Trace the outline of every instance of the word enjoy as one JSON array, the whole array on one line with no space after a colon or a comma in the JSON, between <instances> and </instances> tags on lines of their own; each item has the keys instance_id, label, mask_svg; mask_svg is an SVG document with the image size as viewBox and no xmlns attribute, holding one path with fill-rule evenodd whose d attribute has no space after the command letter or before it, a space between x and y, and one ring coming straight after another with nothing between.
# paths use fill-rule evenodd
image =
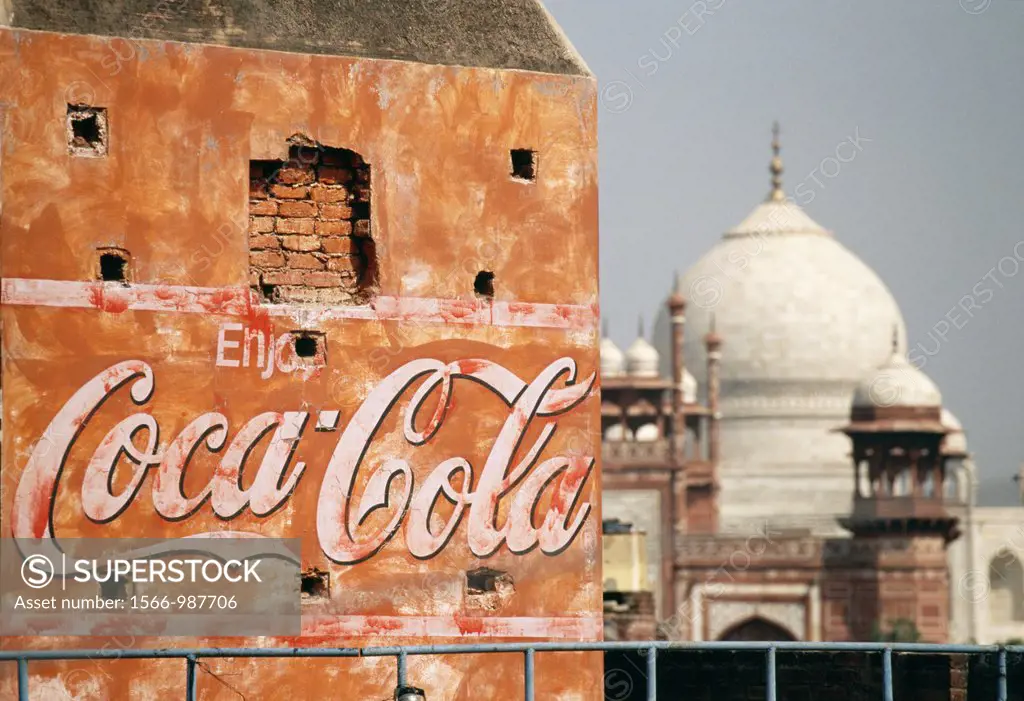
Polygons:
<instances>
[{"instance_id":1,"label":"word enjoy","mask_svg":"<svg viewBox=\"0 0 1024 701\"><path fill-rule=\"evenodd\" d=\"M267 380L274 374L275 368L284 373L291 373L304 366L295 356L293 335L288 332L275 337L268 331L256 328L248 328L239 323L225 323L220 326L217 339L216 363L218 367L247 367L254 366L262 369L261 379Z\"/></svg>"}]
</instances>

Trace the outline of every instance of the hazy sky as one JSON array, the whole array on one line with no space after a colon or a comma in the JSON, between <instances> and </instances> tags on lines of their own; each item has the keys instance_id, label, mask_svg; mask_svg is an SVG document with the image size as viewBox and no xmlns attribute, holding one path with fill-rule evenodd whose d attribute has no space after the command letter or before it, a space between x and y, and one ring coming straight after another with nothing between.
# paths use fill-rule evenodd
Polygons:
<instances>
[{"instance_id":1,"label":"hazy sky","mask_svg":"<svg viewBox=\"0 0 1024 701\"><path fill-rule=\"evenodd\" d=\"M1024 460L1021 344L1024 339L1024 55L1024 0L849 0L703 0L545 0L600 82L603 99L600 112L602 306L620 346L633 340L638 312L650 322L668 291L674 268L684 271L767 195L770 123L781 121L786 186L811 215L875 270L892 291L907 320L909 347L921 346L925 372L941 387L945 405L961 418L980 471L982 503L1015 505L1018 495L1011 477ZM856 138L864 147L835 170L837 145ZM969 315L955 309L967 295L979 306Z\"/></svg>"}]
</instances>

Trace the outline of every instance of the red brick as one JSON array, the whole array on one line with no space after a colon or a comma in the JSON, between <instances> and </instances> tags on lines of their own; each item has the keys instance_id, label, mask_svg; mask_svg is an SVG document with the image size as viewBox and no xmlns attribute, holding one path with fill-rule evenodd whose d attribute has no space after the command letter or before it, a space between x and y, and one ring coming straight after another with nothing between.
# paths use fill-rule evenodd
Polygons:
<instances>
[{"instance_id":1,"label":"red brick","mask_svg":"<svg viewBox=\"0 0 1024 701\"><path fill-rule=\"evenodd\" d=\"M329 270L337 272L355 272L362 268L360 258L353 256L340 256L342 257L330 258L327 266Z\"/></svg>"},{"instance_id":2,"label":"red brick","mask_svg":"<svg viewBox=\"0 0 1024 701\"><path fill-rule=\"evenodd\" d=\"M320 238L310 235L292 235L292 236L282 236L282 245L287 250L305 252L319 250L320 246Z\"/></svg>"},{"instance_id":3,"label":"red brick","mask_svg":"<svg viewBox=\"0 0 1024 701\"><path fill-rule=\"evenodd\" d=\"M359 220L354 223L354 235L365 237L370 237L370 220Z\"/></svg>"},{"instance_id":4,"label":"red brick","mask_svg":"<svg viewBox=\"0 0 1024 701\"><path fill-rule=\"evenodd\" d=\"M271 234L250 235L249 244L250 249L278 249L282 246L279 238Z\"/></svg>"},{"instance_id":5,"label":"red brick","mask_svg":"<svg viewBox=\"0 0 1024 701\"><path fill-rule=\"evenodd\" d=\"M276 184L270 187L271 194L276 198L285 199L306 199L309 195L309 188L304 186L289 186Z\"/></svg>"},{"instance_id":6,"label":"red brick","mask_svg":"<svg viewBox=\"0 0 1024 701\"><path fill-rule=\"evenodd\" d=\"M320 183L327 184L344 184L350 182L353 176L351 170L344 168L329 166L321 166L318 170L318 178Z\"/></svg>"},{"instance_id":7,"label":"red brick","mask_svg":"<svg viewBox=\"0 0 1024 701\"><path fill-rule=\"evenodd\" d=\"M359 252L356 244L351 238L345 237L338 237L336 238L324 238L321 242L323 251L327 253L336 254L350 254Z\"/></svg>"},{"instance_id":8,"label":"red brick","mask_svg":"<svg viewBox=\"0 0 1024 701\"><path fill-rule=\"evenodd\" d=\"M286 234L314 234L314 219L300 219L276 218L276 232Z\"/></svg>"},{"instance_id":9,"label":"red brick","mask_svg":"<svg viewBox=\"0 0 1024 701\"><path fill-rule=\"evenodd\" d=\"M370 200L370 187L367 185L358 185L352 189L353 198L358 201L369 202Z\"/></svg>"},{"instance_id":10,"label":"red brick","mask_svg":"<svg viewBox=\"0 0 1024 701\"><path fill-rule=\"evenodd\" d=\"M287 266L290 268L312 270L324 270L324 262L311 253L289 253L287 256Z\"/></svg>"},{"instance_id":11,"label":"red brick","mask_svg":"<svg viewBox=\"0 0 1024 701\"><path fill-rule=\"evenodd\" d=\"M262 279L264 284L277 285L298 285L303 284L303 272L284 269L280 269L262 273Z\"/></svg>"},{"instance_id":12,"label":"red brick","mask_svg":"<svg viewBox=\"0 0 1024 701\"><path fill-rule=\"evenodd\" d=\"M349 194L346 188L339 186L330 187L321 185L316 185L310 188L310 192L313 200L319 202L326 202L330 203L337 202L344 202L348 200Z\"/></svg>"},{"instance_id":13,"label":"red brick","mask_svg":"<svg viewBox=\"0 0 1024 701\"><path fill-rule=\"evenodd\" d=\"M346 220L352 218L352 208L344 204L323 204L320 208L321 210L320 215L323 220Z\"/></svg>"},{"instance_id":14,"label":"red brick","mask_svg":"<svg viewBox=\"0 0 1024 701\"><path fill-rule=\"evenodd\" d=\"M252 270L249 275L249 282L251 286L256 286L260 285L260 275L258 271Z\"/></svg>"},{"instance_id":15,"label":"red brick","mask_svg":"<svg viewBox=\"0 0 1024 701\"><path fill-rule=\"evenodd\" d=\"M314 180L314 172L311 166L290 165L281 168L275 175L275 180L279 183L290 185L304 185L310 183Z\"/></svg>"},{"instance_id":16,"label":"red brick","mask_svg":"<svg viewBox=\"0 0 1024 701\"><path fill-rule=\"evenodd\" d=\"M334 272L329 272L318 271L314 272L307 272L302 274L303 285L304 284L314 287L335 287L340 285L342 281L341 275Z\"/></svg>"},{"instance_id":17,"label":"red brick","mask_svg":"<svg viewBox=\"0 0 1024 701\"><path fill-rule=\"evenodd\" d=\"M250 199L266 199L268 196L267 182L263 180L250 180L249 191L249 195Z\"/></svg>"},{"instance_id":18,"label":"red brick","mask_svg":"<svg viewBox=\"0 0 1024 701\"><path fill-rule=\"evenodd\" d=\"M285 262L285 257L280 252L272 251L254 251L250 253L250 262L252 266L263 268L278 268L284 266Z\"/></svg>"},{"instance_id":19,"label":"red brick","mask_svg":"<svg viewBox=\"0 0 1024 701\"><path fill-rule=\"evenodd\" d=\"M250 179L262 179L264 176L264 167L262 163L258 163L250 162L250 169L249 173Z\"/></svg>"},{"instance_id":20,"label":"red brick","mask_svg":"<svg viewBox=\"0 0 1024 701\"><path fill-rule=\"evenodd\" d=\"M275 215L278 211L278 206L277 202L270 200L259 200L250 202L249 211L250 215Z\"/></svg>"},{"instance_id":21,"label":"red brick","mask_svg":"<svg viewBox=\"0 0 1024 701\"><path fill-rule=\"evenodd\" d=\"M315 227L316 233L324 235L350 235L352 232L352 224L348 221L317 221Z\"/></svg>"},{"instance_id":22,"label":"red brick","mask_svg":"<svg viewBox=\"0 0 1024 701\"><path fill-rule=\"evenodd\" d=\"M249 232L257 234L262 233L268 233L274 231L274 219L270 217L251 217Z\"/></svg>"},{"instance_id":23,"label":"red brick","mask_svg":"<svg viewBox=\"0 0 1024 701\"><path fill-rule=\"evenodd\" d=\"M281 203L279 208L280 216L287 217L314 217L317 213L317 208L315 203L307 201L290 201Z\"/></svg>"}]
</instances>

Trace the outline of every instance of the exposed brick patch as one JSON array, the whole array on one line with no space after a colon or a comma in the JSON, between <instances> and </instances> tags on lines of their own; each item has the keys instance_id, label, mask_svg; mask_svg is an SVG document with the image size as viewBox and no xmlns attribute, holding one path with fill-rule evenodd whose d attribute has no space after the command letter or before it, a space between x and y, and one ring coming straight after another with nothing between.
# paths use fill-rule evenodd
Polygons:
<instances>
[{"instance_id":1,"label":"exposed brick patch","mask_svg":"<svg viewBox=\"0 0 1024 701\"><path fill-rule=\"evenodd\" d=\"M309 272L302 275L303 284L314 287L340 287L343 279L341 275L331 272Z\"/></svg>"},{"instance_id":2,"label":"exposed brick patch","mask_svg":"<svg viewBox=\"0 0 1024 701\"><path fill-rule=\"evenodd\" d=\"M353 233L352 225L352 221L321 221L317 220L315 226L315 233L327 236L334 236L338 235L349 236Z\"/></svg>"},{"instance_id":3,"label":"exposed brick patch","mask_svg":"<svg viewBox=\"0 0 1024 701\"><path fill-rule=\"evenodd\" d=\"M285 258L283 254L275 251L253 251L250 256L251 263L254 268L280 268L285 266Z\"/></svg>"},{"instance_id":4,"label":"exposed brick patch","mask_svg":"<svg viewBox=\"0 0 1024 701\"><path fill-rule=\"evenodd\" d=\"M258 200L250 203L250 215L275 216L278 212L278 204L276 201L268 200Z\"/></svg>"},{"instance_id":5,"label":"exposed brick patch","mask_svg":"<svg viewBox=\"0 0 1024 701\"><path fill-rule=\"evenodd\" d=\"M286 267L293 269L323 270L325 267L325 261L310 253L289 253L287 256L287 262Z\"/></svg>"},{"instance_id":6,"label":"exposed brick patch","mask_svg":"<svg viewBox=\"0 0 1024 701\"><path fill-rule=\"evenodd\" d=\"M270 187L270 196L280 199L304 199L309 197L309 187L294 187L276 184Z\"/></svg>"},{"instance_id":7,"label":"exposed brick patch","mask_svg":"<svg viewBox=\"0 0 1024 701\"><path fill-rule=\"evenodd\" d=\"M346 184L352 180L352 171L344 167L333 167L324 165L319 168L318 173L320 183L331 185L335 184L340 185Z\"/></svg>"},{"instance_id":8,"label":"exposed brick patch","mask_svg":"<svg viewBox=\"0 0 1024 701\"><path fill-rule=\"evenodd\" d=\"M281 241L279 237L273 235L263 234L250 236L249 245L251 250L260 250L267 249L272 250L281 248Z\"/></svg>"},{"instance_id":9,"label":"exposed brick patch","mask_svg":"<svg viewBox=\"0 0 1024 701\"><path fill-rule=\"evenodd\" d=\"M358 250L356 245L349 236L340 236L335 238L325 238L321 240L322 249L325 253L336 254L358 254Z\"/></svg>"},{"instance_id":10,"label":"exposed brick patch","mask_svg":"<svg viewBox=\"0 0 1024 701\"><path fill-rule=\"evenodd\" d=\"M316 202L326 203L347 202L350 196L349 191L343 187L322 187L318 185L310 188L311 198Z\"/></svg>"},{"instance_id":11,"label":"exposed brick patch","mask_svg":"<svg viewBox=\"0 0 1024 701\"><path fill-rule=\"evenodd\" d=\"M274 231L274 218L270 217L251 216L250 219L250 233L268 233Z\"/></svg>"},{"instance_id":12,"label":"exposed brick patch","mask_svg":"<svg viewBox=\"0 0 1024 701\"><path fill-rule=\"evenodd\" d=\"M315 203L307 201L290 201L286 202L282 202L279 207L279 213L281 217L304 217L302 218L315 217L317 214L317 208Z\"/></svg>"},{"instance_id":13,"label":"exposed brick patch","mask_svg":"<svg viewBox=\"0 0 1024 701\"><path fill-rule=\"evenodd\" d=\"M283 248L291 251L306 252L318 250L321 245L321 240L318 236L310 235L292 235L280 237Z\"/></svg>"},{"instance_id":14,"label":"exposed brick patch","mask_svg":"<svg viewBox=\"0 0 1024 701\"><path fill-rule=\"evenodd\" d=\"M320 218L323 220L351 220L353 215L353 209L345 204L323 204L320 209Z\"/></svg>"},{"instance_id":15,"label":"exposed brick patch","mask_svg":"<svg viewBox=\"0 0 1024 701\"><path fill-rule=\"evenodd\" d=\"M370 224L371 185L370 167L356 152L321 145L297 134L289 140L289 159L285 161L250 161L250 286L266 302L337 304L362 304L367 302L375 287L377 266Z\"/></svg>"},{"instance_id":16,"label":"exposed brick patch","mask_svg":"<svg viewBox=\"0 0 1024 701\"><path fill-rule=\"evenodd\" d=\"M277 217L275 226L277 233L292 234L314 234L314 219L310 218L304 219L294 219L282 217Z\"/></svg>"}]
</instances>

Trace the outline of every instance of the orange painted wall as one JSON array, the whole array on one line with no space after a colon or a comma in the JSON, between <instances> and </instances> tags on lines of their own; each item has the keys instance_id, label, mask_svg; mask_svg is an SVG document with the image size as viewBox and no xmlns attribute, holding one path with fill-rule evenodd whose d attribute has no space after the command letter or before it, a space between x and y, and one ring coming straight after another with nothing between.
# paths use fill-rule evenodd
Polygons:
<instances>
[{"instance_id":1,"label":"orange painted wall","mask_svg":"<svg viewBox=\"0 0 1024 701\"><path fill-rule=\"evenodd\" d=\"M304 620L305 637L288 639L76 638L0 638L4 648L290 645L359 646L519 639L523 629L544 631L536 639L601 638L599 464L593 467L566 521L590 504L583 527L563 552L472 556L465 518L439 555L421 562L408 553L402 529L373 557L355 566L330 563L316 537L317 500L328 458L352 415L383 378L413 359L482 360L501 365L527 384L559 358L573 361L578 384L597 371L597 188L595 83L589 78L305 55L0 29L0 85L4 85L0 272L3 278L3 537L10 537L22 472L53 416L83 384L117 363L136 359L152 369L156 389L143 407L133 406L125 385L100 407L74 442L53 495L53 528L58 537L173 537L226 528L303 539L303 563L331 570L332 601ZM360 153L373 168L372 229L378 252L380 299L362 314L267 310L248 299L248 161L287 158L286 138L296 133ZM242 424L263 411L309 411L312 419L295 452L307 469L280 510L260 519L247 512L227 522L212 515L209 503L183 522L166 521L153 509L152 470L129 508L109 524L92 523L83 515L82 482L90 456L116 422L141 410L157 419L162 448L199 414L218 410L229 420L228 442ZM394 665L388 660L326 661L209 661L198 682L203 699L276 697L386 698L395 686ZM426 446L412 447L402 435L401 414L412 392L404 393L370 445L354 496L383 458L405 458L419 484L446 458L463 457L480 471L510 410L492 391L468 380L456 380L442 426ZM32 698L150 698L183 692L183 662L118 662L31 665ZM276 335L305 328L326 333L328 366L314 373L277 373L263 381L258 369L216 366L217 334L225 322L262 328ZM426 689L428 699L494 698L522 692L522 659L467 656L410 660L409 681ZM596 383L576 408L530 423L523 446L533 442L547 423L558 424L539 460L562 456L599 461L599 389ZM598 655L540 654L537 661L538 698L600 698L602 665ZM108 108L110 153L104 158L69 157L63 120L69 101ZM517 592L500 611L468 611L463 588L465 570L484 565L511 573ZM132 254L133 288L94 282L97 247L122 246ZM511 148L533 148L539 156L538 180L525 184L508 177ZM200 450L187 475L186 490L201 490L218 466L218 456ZM495 302L475 299L472 279L483 268L495 272ZM317 410L341 410L337 432L314 432ZM396 634L404 619L431 631L460 630L459 636ZM13 664L0 668L0 698L10 698L17 682ZM536 506L536 526L550 509L560 478ZM499 503L499 527L506 518L516 486ZM359 632L336 635L336 621L349 621ZM496 616L510 621L507 628L480 620Z\"/></svg>"}]
</instances>

